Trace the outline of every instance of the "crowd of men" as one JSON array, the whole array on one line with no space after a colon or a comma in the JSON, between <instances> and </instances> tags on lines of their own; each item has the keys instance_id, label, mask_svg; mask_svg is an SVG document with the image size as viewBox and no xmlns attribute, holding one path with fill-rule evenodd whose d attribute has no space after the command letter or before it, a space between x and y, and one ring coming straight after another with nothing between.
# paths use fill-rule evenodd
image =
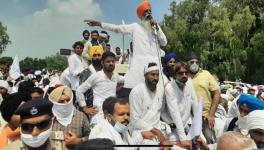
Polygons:
<instances>
[{"instance_id":1,"label":"crowd of men","mask_svg":"<svg viewBox=\"0 0 264 150\"><path fill-rule=\"evenodd\" d=\"M123 52L118 46L114 51L109 43L110 37L106 31L99 32L95 30L90 33L88 30L83 31L83 40L73 43L73 52L68 58L68 67L61 73L45 70L37 70L32 74L22 74L17 78L4 77L0 82L0 149L9 150L49 150L53 149L60 150L80 150L87 149L96 150L127 149L168 149L237 150L249 150L257 148L264 148L264 85L254 86L240 82L221 82L208 71L201 68L202 63L198 54L190 53L187 58L177 58L177 54L168 52L164 54L160 47L167 45L167 40L162 30L152 17L150 2L145 0L137 7L137 12L140 22L126 25L116 25L89 19L84 21L91 26L98 26L106 30L132 35L131 49ZM116 64L129 64L128 70L124 75L115 71ZM195 129L199 131L193 135Z\"/></svg>"}]
</instances>

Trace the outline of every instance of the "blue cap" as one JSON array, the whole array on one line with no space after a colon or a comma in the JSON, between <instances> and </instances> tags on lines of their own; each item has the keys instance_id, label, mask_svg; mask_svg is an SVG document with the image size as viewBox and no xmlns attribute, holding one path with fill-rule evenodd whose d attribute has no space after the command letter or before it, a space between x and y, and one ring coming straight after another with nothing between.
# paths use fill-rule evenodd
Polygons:
<instances>
[{"instance_id":1,"label":"blue cap","mask_svg":"<svg viewBox=\"0 0 264 150\"><path fill-rule=\"evenodd\" d=\"M242 106L242 105L246 104L249 110L249 112L256 110L263 110L264 108L264 103L263 101L259 99L254 96L246 94L241 94L238 100L238 106Z\"/></svg>"}]
</instances>

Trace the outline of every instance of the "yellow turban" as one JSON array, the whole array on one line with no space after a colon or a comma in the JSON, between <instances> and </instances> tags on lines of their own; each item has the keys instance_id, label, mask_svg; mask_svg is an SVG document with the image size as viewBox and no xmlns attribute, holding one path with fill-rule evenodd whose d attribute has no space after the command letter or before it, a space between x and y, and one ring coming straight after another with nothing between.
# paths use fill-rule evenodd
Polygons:
<instances>
[{"instance_id":1,"label":"yellow turban","mask_svg":"<svg viewBox=\"0 0 264 150\"><path fill-rule=\"evenodd\" d=\"M70 97L71 99L73 95L73 94L71 89L69 87L65 86L62 86L58 87L51 92L49 96L49 100L56 102L58 102L62 95L66 95Z\"/></svg>"},{"instance_id":2,"label":"yellow turban","mask_svg":"<svg viewBox=\"0 0 264 150\"><path fill-rule=\"evenodd\" d=\"M104 51L102 47L100 46L92 46L89 50L88 52L89 58L92 58L94 54L98 54L102 55Z\"/></svg>"}]
</instances>

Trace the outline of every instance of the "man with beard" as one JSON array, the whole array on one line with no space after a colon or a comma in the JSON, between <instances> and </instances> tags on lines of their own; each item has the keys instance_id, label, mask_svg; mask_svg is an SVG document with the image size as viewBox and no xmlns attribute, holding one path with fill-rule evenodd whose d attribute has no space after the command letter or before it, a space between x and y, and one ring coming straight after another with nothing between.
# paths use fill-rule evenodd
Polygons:
<instances>
[{"instance_id":1,"label":"man with beard","mask_svg":"<svg viewBox=\"0 0 264 150\"><path fill-rule=\"evenodd\" d=\"M145 83L141 83L137 85L137 86L133 88L129 96L130 112L131 127L133 131L133 132L144 131L150 130L154 128L162 132L162 136L170 135L171 131L170 126L160 120L161 112L162 111L164 107L162 107L164 103L163 95L160 94L159 90L162 90L161 89L158 83L159 79L159 68L157 64L153 62L147 65L144 70L145 74ZM148 141L144 141L150 144L155 144L155 141L156 142L152 136L147 136L146 139L150 139Z\"/></svg>"},{"instance_id":2,"label":"man with beard","mask_svg":"<svg viewBox=\"0 0 264 150\"><path fill-rule=\"evenodd\" d=\"M88 41L90 36L90 32L88 30L84 30L82 34L83 36L82 44L83 43L84 44Z\"/></svg>"},{"instance_id":3,"label":"man with beard","mask_svg":"<svg viewBox=\"0 0 264 150\"><path fill-rule=\"evenodd\" d=\"M68 75L70 82L72 90L74 90L74 91L79 87L80 81L82 78L81 76L83 71L85 70L85 66L83 65L83 61L81 57L83 50L84 46L82 42L78 41L79 42L75 42L73 46L74 52L68 59L68 68L66 70L68 69Z\"/></svg>"},{"instance_id":4,"label":"man with beard","mask_svg":"<svg viewBox=\"0 0 264 150\"><path fill-rule=\"evenodd\" d=\"M102 46L100 45L98 39L99 41L99 32L97 30L93 30L91 33L91 41L87 41L84 45L84 46L82 54L83 59L87 62L86 63L91 60L91 57L89 57L89 51L92 46Z\"/></svg>"},{"instance_id":5,"label":"man with beard","mask_svg":"<svg viewBox=\"0 0 264 150\"><path fill-rule=\"evenodd\" d=\"M256 110L249 113L247 121L247 127L249 131L250 137L253 139L257 146L257 148L262 149L264 148L264 110Z\"/></svg>"},{"instance_id":6,"label":"man with beard","mask_svg":"<svg viewBox=\"0 0 264 150\"><path fill-rule=\"evenodd\" d=\"M168 53L164 56L163 63L163 71L162 69L164 77L163 80L164 78L164 85L166 86L174 77L174 73L176 62L176 54L174 53Z\"/></svg>"},{"instance_id":7,"label":"man with beard","mask_svg":"<svg viewBox=\"0 0 264 150\"><path fill-rule=\"evenodd\" d=\"M123 83L124 81L123 77L114 72L115 66L115 54L111 52L106 52L104 53L103 53L101 62L103 67L103 69L90 76L77 90L76 93L76 97L80 107L82 107L83 110L86 114L93 115L91 122L92 124L96 124L98 118L103 118L102 104L107 97L116 95L116 88L118 83ZM93 103L93 107L87 106L86 105L84 94L89 89L93 89L93 98L94 96Z\"/></svg>"},{"instance_id":8,"label":"man with beard","mask_svg":"<svg viewBox=\"0 0 264 150\"><path fill-rule=\"evenodd\" d=\"M144 67L150 62L154 62L160 67L161 63L160 62L160 46L166 46L167 40L165 35L160 27L152 17L151 6L150 1L145 0L140 3L137 9L137 15L140 19L140 23L135 23L124 25L116 25L97 21L93 20L85 20L86 23L91 26L98 26L104 29L120 33L127 34L131 35L133 40L133 57L128 71L125 76L125 80L124 87L128 89L129 93L133 87L142 82L144 82Z\"/></svg>"},{"instance_id":9,"label":"man with beard","mask_svg":"<svg viewBox=\"0 0 264 150\"><path fill-rule=\"evenodd\" d=\"M102 69L102 66L101 61L103 52L104 52L102 47L98 46L92 46L90 49L89 54L92 59L92 62L89 66L89 70L90 70L92 74L94 74Z\"/></svg>"},{"instance_id":10,"label":"man with beard","mask_svg":"<svg viewBox=\"0 0 264 150\"><path fill-rule=\"evenodd\" d=\"M187 135L189 131L191 125L191 121L193 117L193 113L197 104L197 100L196 95L191 81L192 80L188 79L187 73L188 75L188 69L187 65L183 62L176 63L176 64L174 76L175 80L173 80L169 83L167 85L165 89L166 101L170 118L162 118L164 121L172 126L177 127L175 128L174 128L172 136L170 137L171 141L175 142L176 143L180 142L179 145L185 148L190 149L191 149L192 145L191 141L187 140Z\"/></svg>"},{"instance_id":11,"label":"man with beard","mask_svg":"<svg viewBox=\"0 0 264 150\"><path fill-rule=\"evenodd\" d=\"M191 53L187 59L187 61L189 68L189 75L192 80L195 91L198 99L204 98L203 111L203 124L202 126L204 135L208 144L212 144L216 142L216 138L214 129L215 119L215 113L219 104L221 100L220 92L220 88L215 79L207 70L204 70L199 67L199 63L198 58L194 53Z\"/></svg>"}]
</instances>

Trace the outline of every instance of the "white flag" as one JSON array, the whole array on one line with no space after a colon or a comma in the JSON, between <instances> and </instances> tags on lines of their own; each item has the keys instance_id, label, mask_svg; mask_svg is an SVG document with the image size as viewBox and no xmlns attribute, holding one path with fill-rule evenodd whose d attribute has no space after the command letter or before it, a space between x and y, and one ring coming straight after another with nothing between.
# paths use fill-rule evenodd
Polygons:
<instances>
[{"instance_id":1,"label":"white flag","mask_svg":"<svg viewBox=\"0 0 264 150\"><path fill-rule=\"evenodd\" d=\"M11 66L10 65L9 76L14 80L15 80L20 77L21 72L20 71L19 60L17 55L16 55L13 60L13 62Z\"/></svg>"},{"instance_id":2,"label":"white flag","mask_svg":"<svg viewBox=\"0 0 264 150\"><path fill-rule=\"evenodd\" d=\"M202 130L202 115L203 103L203 99L205 98L200 98L200 100L198 102L194 111L195 113L194 112L194 117L192 121L192 124L187 136L187 140L192 140L195 136L199 136L201 134Z\"/></svg>"},{"instance_id":3,"label":"white flag","mask_svg":"<svg viewBox=\"0 0 264 150\"><path fill-rule=\"evenodd\" d=\"M124 26L125 22L122 18L122 23Z\"/></svg>"}]
</instances>

